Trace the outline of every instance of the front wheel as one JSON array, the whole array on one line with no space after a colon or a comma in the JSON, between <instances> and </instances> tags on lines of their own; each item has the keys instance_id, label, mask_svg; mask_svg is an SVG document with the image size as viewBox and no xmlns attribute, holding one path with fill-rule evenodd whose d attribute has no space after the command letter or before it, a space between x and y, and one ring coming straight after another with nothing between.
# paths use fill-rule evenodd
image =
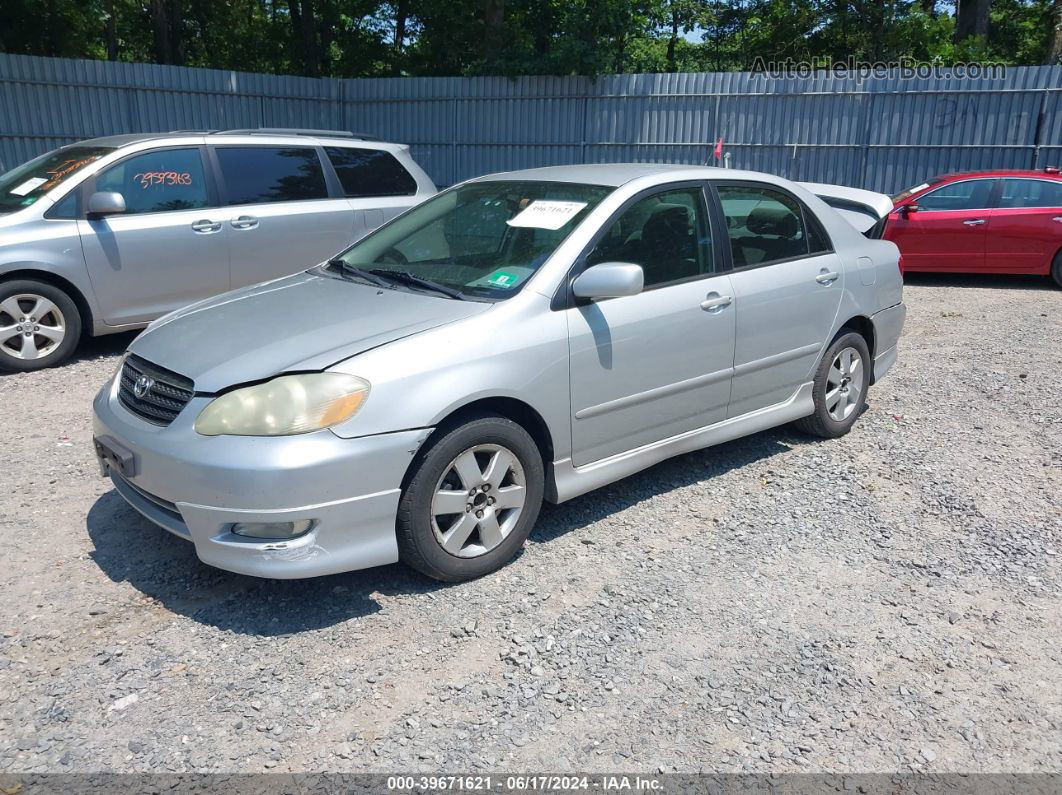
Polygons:
<instances>
[{"instance_id":1,"label":"front wheel","mask_svg":"<svg viewBox=\"0 0 1062 795\"><path fill-rule=\"evenodd\" d=\"M400 501L396 529L402 561L434 579L453 582L468 580L490 573L507 563L521 547L535 524L543 498L544 470L541 454L529 434L518 424L499 416L478 416L445 432L422 453Z\"/></svg>"},{"instance_id":2,"label":"front wheel","mask_svg":"<svg viewBox=\"0 0 1062 795\"><path fill-rule=\"evenodd\" d=\"M871 359L867 344L863 336L855 332L846 330L829 347L821 360L814 379L813 392L815 410L813 414L797 421L795 426L807 433L824 438L837 438L848 433L862 412L869 386Z\"/></svg>"},{"instance_id":3,"label":"front wheel","mask_svg":"<svg viewBox=\"0 0 1062 795\"><path fill-rule=\"evenodd\" d=\"M1051 274L1053 279L1058 286L1062 288L1062 249L1056 255L1053 262Z\"/></svg>"},{"instance_id":4,"label":"front wheel","mask_svg":"<svg viewBox=\"0 0 1062 795\"><path fill-rule=\"evenodd\" d=\"M33 371L56 365L67 359L77 347L81 331L81 320L75 303L64 291L50 284L34 280L13 280L0 283L0 369L11 371Z\"/></svg>"}]
</instances>

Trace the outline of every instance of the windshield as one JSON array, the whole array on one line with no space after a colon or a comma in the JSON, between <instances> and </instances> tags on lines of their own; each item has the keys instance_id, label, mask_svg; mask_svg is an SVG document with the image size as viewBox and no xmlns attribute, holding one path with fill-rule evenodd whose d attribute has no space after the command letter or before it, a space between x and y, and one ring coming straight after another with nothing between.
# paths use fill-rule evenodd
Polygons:
<instances>
[{"instance_id":1,"label":"windshield","mask_svg":"<svg viewBox=\"0 0 1062 795\"><path fill-rule=\"evenodd\" d=\"M26 163L0 176L0 212L12 212L34 204L41 196L61 184L89 164L114 151L112 147L96 147L70 146L48 153Z\"/></svg>"},{"instance_id":2,"label":"windshield","mask_svg":"<svg viewBox=\"0 0 1062 795\"><path fill-rule=\"evenodd\" d=\"M899 203L911 196L927 188L932 184L940 180L932 180L929 182L925 182L907 189L890 197L894 204L894 205Z\"/></svg>"},{"instance_id":3,"label":"windshield","mask_svg":"<svg viewBox=\"0 0 1062 795\"><path fill-rule=\"evenodd\" d=\"M460 186L439 194L363 239L333 261L332 268L353 268L384 275L404 272L407 276L399 283L418 288L408 274L460 292L461 296L500 300L514 295L593 208L614 189L602 186L532 181L483 181Z\"/></svg>"}]
</instances>

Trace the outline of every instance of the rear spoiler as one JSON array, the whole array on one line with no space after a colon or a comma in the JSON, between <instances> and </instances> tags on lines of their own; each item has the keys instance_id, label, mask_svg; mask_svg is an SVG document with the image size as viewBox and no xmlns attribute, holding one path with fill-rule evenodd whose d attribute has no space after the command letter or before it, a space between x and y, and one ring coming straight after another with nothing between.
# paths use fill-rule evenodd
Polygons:
<instances>
[{"instance_id":1,"label":"rear spoiler","mask_svg":"<svg viewBox=\"0 0 1062 795\"><path fill-rule=\"evenodd\" d=\"M879 237L885 219L892 210L894 206L890 196L860 189L829 184L813 183L796 183L813 193L833 208L860 232L870 237Z\"/></svg>"}]
</instances>

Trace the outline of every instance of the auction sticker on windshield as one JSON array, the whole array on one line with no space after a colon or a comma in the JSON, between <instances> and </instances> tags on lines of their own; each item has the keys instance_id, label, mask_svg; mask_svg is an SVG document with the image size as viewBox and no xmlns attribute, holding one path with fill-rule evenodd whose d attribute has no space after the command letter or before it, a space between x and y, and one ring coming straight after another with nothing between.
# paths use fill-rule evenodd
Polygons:
<instances>
[{"instance_id":1,"label":"auction sticker on windshield","mask_svg":"<svg viewBox=\"0 0 1062 795\"><path fill-rule=\"evenodd\" d=\"M506 222L510 226L540 228L550 230L558 230L588 205L584 202L559 201L547 200L537 200L532 202L520 213Z\"/></svg>"},{"instance_id":2,"label":"auction sticker on windshield","mask_svg":"<svg viewBox=\"0 0 1062 795\"><path fill-rule=\"evenodd\" d=\"M27 180L9 191L10 194L18 196L25 196L48 181L47 178L38 178L40 177Z\"/></svg>"}]
</instances>

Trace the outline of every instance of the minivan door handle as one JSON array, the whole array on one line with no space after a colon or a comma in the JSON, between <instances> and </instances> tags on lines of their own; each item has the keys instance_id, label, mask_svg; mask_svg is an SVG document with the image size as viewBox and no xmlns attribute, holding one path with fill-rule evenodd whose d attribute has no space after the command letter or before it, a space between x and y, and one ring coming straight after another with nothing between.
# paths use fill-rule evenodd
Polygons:
<instances>
[{"instance_id":1,"label":"minivan door handle","mask_svg":"<svg viewBox=\"0 0 1062 795\"><path fill-rule=\"evenodd\" d=\"M260 221L255 217L246 215L242 215L235 218L231 219L230 224L237 229L251 229L256 227Z\"/></svg>"},{"instance_id":2,"label":"minivan door handle","mask_svg":"<svg viewBox=\"0 0 1062 795\"><path fill-rule=\"evenodd\" d=\"M701 309L710 312L718 312L731 304L733 299L730 295L722 295L714 291L707 294L706 299L700 303Z\"/></svg>"},{"instance_id":3,"label":"minivan door handle","mask_svg":"<svg viewBox=\"0 0 1062 795\"><path fill-rule=\"evenodd\" d=\"M827 271L824 269L814 278L819 284L830 285L839 278L839 272L833 271Z\"/></svg>"},{"instance_id":4,"label":"minivan door handle","mask_svg":"<svg viewBox=\"0 0 1062 795\"><path fill-rule=\"evenodd\" d=\"M1053 221L1058 223L1062 223L1062 216L1057 216L1052 219Z\"/></svg>"},{"instance_id":5,"label":"minivan door handle","mask_svg":"<svg viewBox=\"0 0 1062 795\"><path fill-rule=\"evenodd\" d=\"M973 220L965 220L963 223L968 226L977 226L982 225L986 223L986 219L977 219Z\"/></svg>"},{"instance_id":6,"label":"minivan door handle","mask_svg":"<svg viewBox=\"0 0 1062 795\"><path fill-rule=\"evenodd\" d=\"M202 234L207 234L217 232L221 230L222 226L221 222L216 222L206 219L193 222L191 227L194 232Z\"/></svg>"}]
</instances>

